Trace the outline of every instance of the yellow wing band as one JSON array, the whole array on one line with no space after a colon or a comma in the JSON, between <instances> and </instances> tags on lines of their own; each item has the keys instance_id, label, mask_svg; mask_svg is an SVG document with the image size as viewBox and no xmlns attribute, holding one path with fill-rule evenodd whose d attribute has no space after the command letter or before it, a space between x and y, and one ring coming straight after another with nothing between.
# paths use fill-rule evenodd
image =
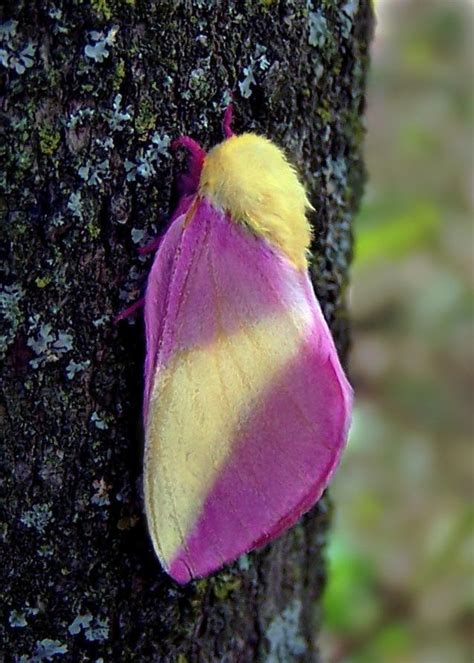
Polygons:
<instances>
[{"instance_id":1,"label":"yellow wing band","mask_svg":"<svg viewBox=\"0 0 474 663\"><path fill-rule=\"evenodd\" d=\"M151 536L158 556L167 567L180 546L185 545L186 538L200 513L208 493L232 449L232 443L240 423L244 422L262 393L285 366L297 354L311 323L311 311L301 306L296 310L288 310L277 317L268 318L248 328L242 328L231 336L222 337L210 346L180 352L157 374L150 403L145 454L144 482L145 502Z\"/></svg>"}]
</instances>

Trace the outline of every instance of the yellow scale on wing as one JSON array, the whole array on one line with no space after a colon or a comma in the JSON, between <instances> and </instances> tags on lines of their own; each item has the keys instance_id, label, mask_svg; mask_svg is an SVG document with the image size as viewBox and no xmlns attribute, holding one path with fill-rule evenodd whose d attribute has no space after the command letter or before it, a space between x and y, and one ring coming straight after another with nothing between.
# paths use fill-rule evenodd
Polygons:
<instances>
[{"instance_id":1,"label":"yellow scale on wing","mask_svg":"<svg viewBox=\"0 0 474 663\"><path fill-rule=\"evenodd\" d=\"M239 428L261 395L292 358L296 356L313 318L310 309L300 304L297 309L289 310L237 331L230 336L221 336L211 345L178 352L156 376L150 403L145 454L144 490L151 536L158 555L165 565L169 565L179 547L185 545L186 538L199 515L208 493L232 450L232 443ZM225 388L225 399L221 393Z\"/></svg>"}]
</instances>

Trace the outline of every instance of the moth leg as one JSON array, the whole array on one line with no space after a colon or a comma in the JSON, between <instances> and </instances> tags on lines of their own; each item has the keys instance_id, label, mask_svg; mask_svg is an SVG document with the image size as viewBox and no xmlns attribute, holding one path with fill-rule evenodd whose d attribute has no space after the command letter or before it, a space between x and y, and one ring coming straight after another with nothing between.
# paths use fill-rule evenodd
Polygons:
<instances>
[{"instance_id":1,"label":"moth leg","mask_svg":"<svg viewBox=\"0 0 474 663\"><path fill-rule=\"evenodd\" d=\"M116 324L122 320L127 318L134 314L137 311L143 307L145 303L145 298L142 298L124 310L115 317L114 322Z\"/></svg>"},{"instance_id":2,"label":"moth leg","mask_svg":"<svg viewBox=\"0 0 474 663\"><path fill-rule=\"evenodd\" d=\"M223 124L223 131L225 138L229 138L235 135L234 131L232 130L233 112L233 106L230 102L225 111L222 126Z\"/></svg>"},{"instance_id":3,"label":"moth leg","mask_svg":"<svg viewBox=\"0 0 474 663\"><path fill-rule=\"evenodd\" d=\"M153 252L157 251L162 242L164 236L162 235L157 237L150 242L146 245L138 248L139 255L146 255Z\"/></svg>"}]
</instances>

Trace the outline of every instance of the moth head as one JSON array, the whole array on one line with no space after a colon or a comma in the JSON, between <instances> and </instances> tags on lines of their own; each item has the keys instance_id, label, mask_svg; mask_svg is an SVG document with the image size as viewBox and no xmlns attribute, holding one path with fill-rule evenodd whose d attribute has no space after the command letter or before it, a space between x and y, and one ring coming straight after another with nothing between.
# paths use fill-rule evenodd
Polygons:
<instances>
[{"instance_id":1,"label":"moth head","mask_svg":"<svg viewBox=\"0 0 474 663\"><path fill-rule=\"evenodd\" d=\"M299 269L307 267L307 256L311 238L311 228L305 213L312 208L304 188L299 180L295 170L286 158L282 150L269 140L252 132L239 135L233 135L210 150L204 159L200 176L198 192L200 196L208 198L214 206L227 212L234 222L244 224L253 232L262 237L279 250Z\"/></svg>"}]
</instances>

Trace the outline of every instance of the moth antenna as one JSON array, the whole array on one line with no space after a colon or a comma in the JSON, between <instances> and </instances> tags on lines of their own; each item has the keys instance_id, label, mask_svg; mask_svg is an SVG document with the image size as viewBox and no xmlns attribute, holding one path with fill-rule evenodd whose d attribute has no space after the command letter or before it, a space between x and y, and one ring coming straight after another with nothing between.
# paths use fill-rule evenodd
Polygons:
<instances>
[{"instance_id":1,"label":"moth antenna","mask_svg":"<svg viewBox=\"0 0 474 663\"><path fill-rule=\"evenodd\" d=\"M225 138L229 138L235 135L231 127L233 119L233 106L231 101L227 107L224 114L223 123L223 130Z\"/></svg>"}]
</instances>

